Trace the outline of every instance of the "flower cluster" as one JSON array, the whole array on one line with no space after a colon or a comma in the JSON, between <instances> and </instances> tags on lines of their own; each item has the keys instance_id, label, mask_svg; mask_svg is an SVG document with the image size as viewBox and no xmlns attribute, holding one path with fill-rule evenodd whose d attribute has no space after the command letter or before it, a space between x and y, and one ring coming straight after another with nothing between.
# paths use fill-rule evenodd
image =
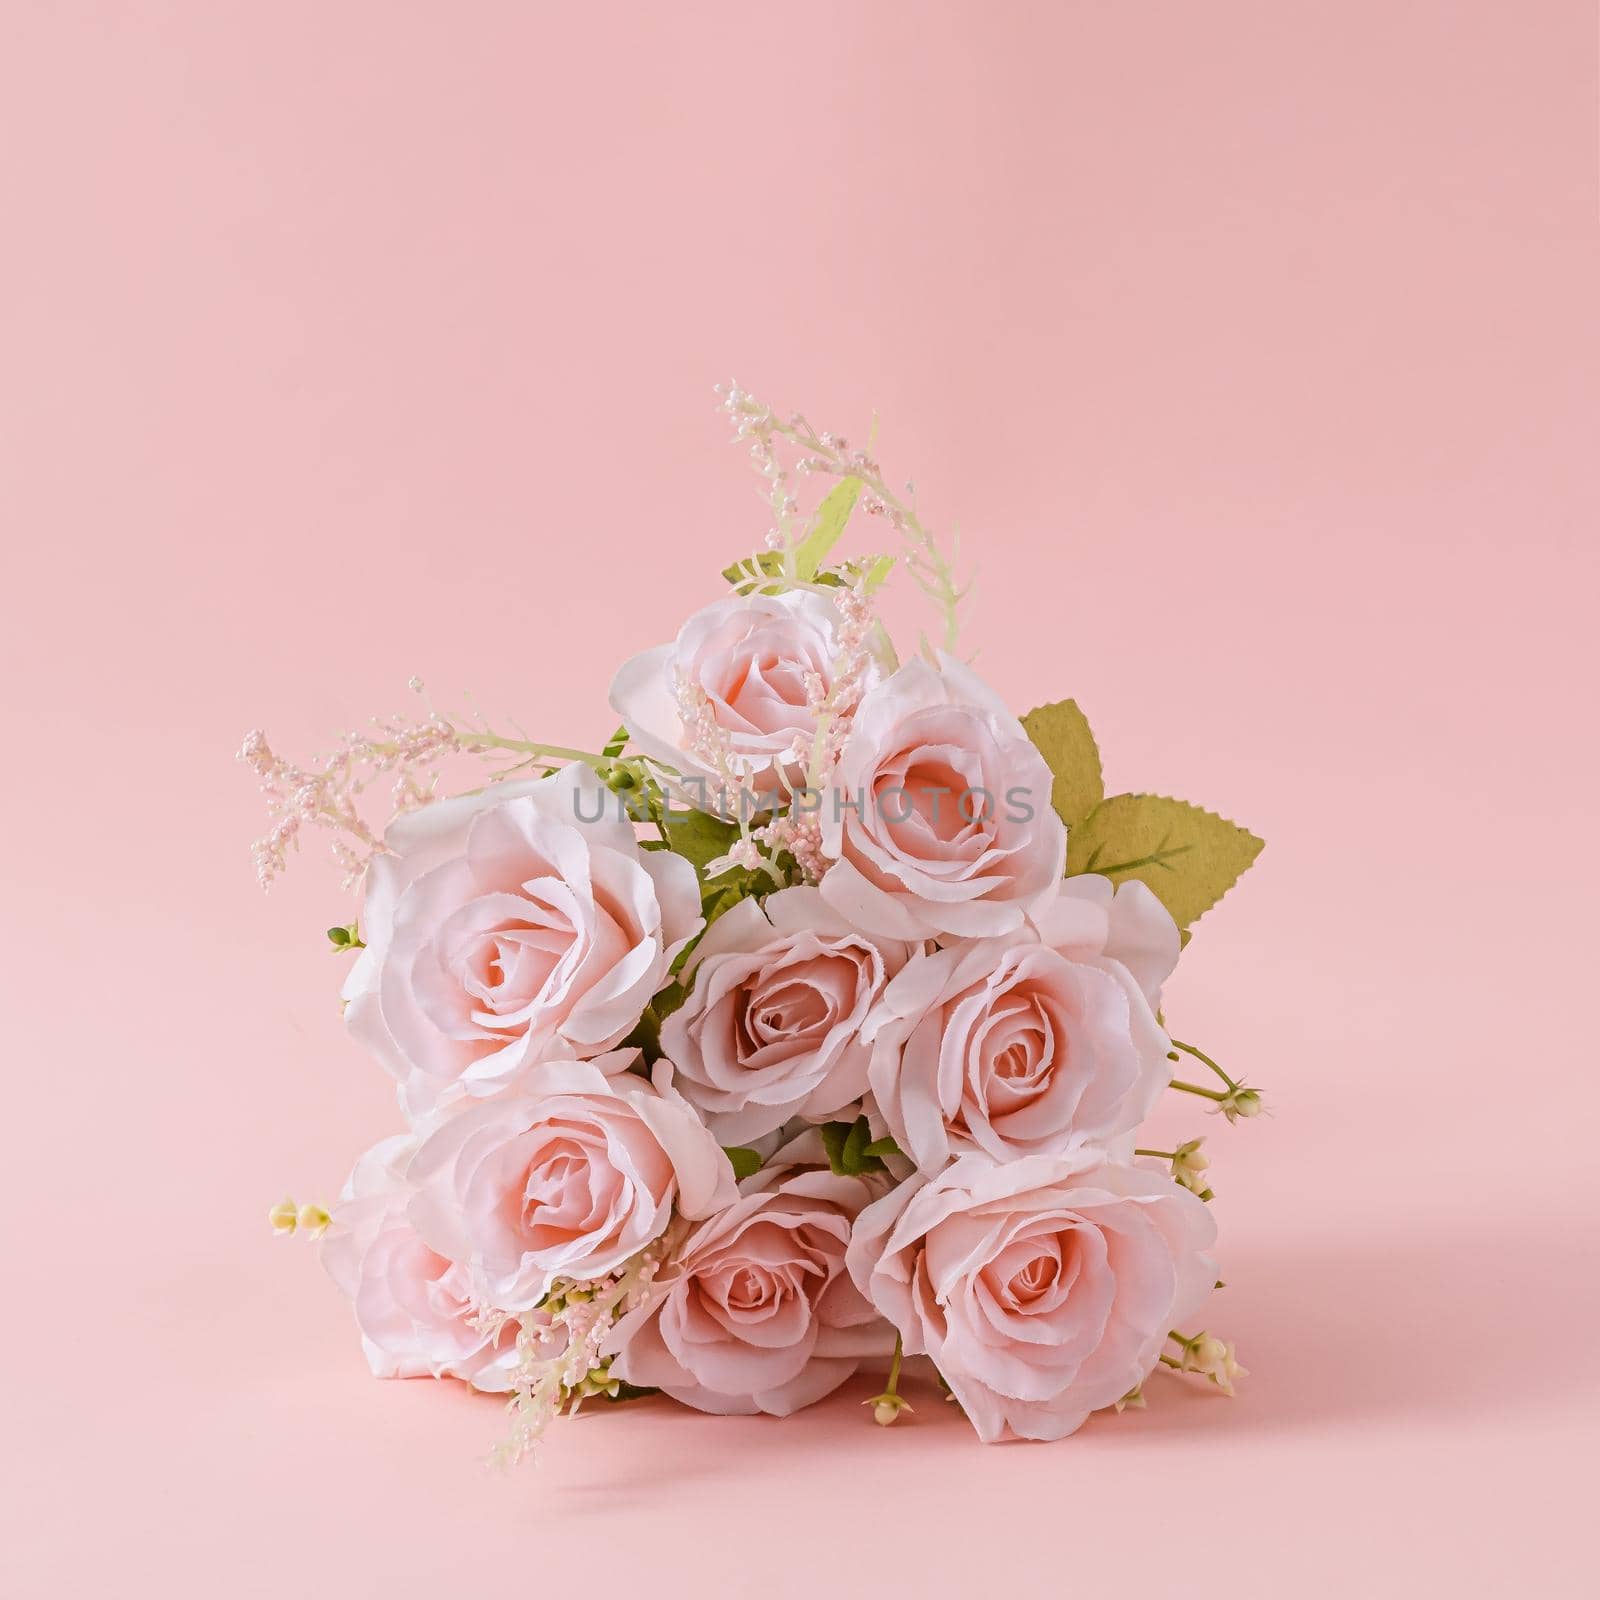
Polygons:
<instances>
[{"instance_id":1,"label":"flower cluster","mask_svg":"<svg viewBox=\"0 0 1600 1600\"><path fill-rule=\"evenodd\" d=\"M1228 1344L1196 1324L1217 1282L1208 1159L1195 1136L1166 1151L1143 1146L1137 1132L1166 1094L1192 1095L1232 1122L1261 1111L1261 1095L1168 1031L1161 997L1192 924L1252 862L1261 842L1213 813L1156 795L1106 795L1097 744L1073 701L1053 701L1019 719L956 653L962 585L914 506L890 490L872 453L772 411L735 386L722 402L769 488L773 524L760 551L727 569L731 590L616 671L611 699L622 726L594 752L515 739L437 712L342 736L329 759L300 769L251 733L241 754L268 791L270 830L254 849L264 882L282 868L305 823L327 825L362 892L358 913L328 936L354 958L342 990L348 1032L393 1076L406 1129L363 1155L336 1203L274 1206L274 1228L315 1235L377 1376L454 1378L509 1397L514 1458L563 1410L655 1391L705 1412L787 1414L829 1395L864 1366L886 1373L870 1414L888 1424L906 1410L901 1372L932 1371L984 1440L1061 1438L1097 1411L1139 1406L1157 1368L1199 1375L1230 1394L1242 1370ZM901 661L876 615L875 595L898 568L939 607L940 641ZM896 553L839 560L835 550L855 510L885 521ZM439 794L445 759L486 753L511 762L485 786ZM396 816L382 831L361 817L355 798L377 773L390 781ZM802 486L829 485L806 515Z\"/></svg>"}]
</instances>

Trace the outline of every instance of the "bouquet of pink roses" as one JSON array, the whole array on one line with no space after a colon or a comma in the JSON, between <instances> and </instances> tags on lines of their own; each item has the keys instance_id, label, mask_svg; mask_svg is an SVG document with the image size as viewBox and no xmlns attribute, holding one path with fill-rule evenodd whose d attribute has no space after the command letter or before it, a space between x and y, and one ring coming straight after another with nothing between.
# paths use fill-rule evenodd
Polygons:
<instances>
[{"instance_id":1,"label":"bouquet of pink roses","mask_svg":"<svg viewBox=\"0 0 1600 1600\"><path fill-rule=\"evenodd\" d=\"M513 1460L564 1410L656 1391L710 1413L783 1415L826 1397L865 1365L886 1373L872 1415L895 1421L903 1359L926 1360L983 1439L1064 1437L1098 1409L1136 1404L1157 1365L1197 1373L1229 1393L1240 1370L1230 1347L1195 1324L1216 1282L1202 1140L1147 1150L1137 1131L1166 1091L1197 1096L1232 1122L1260 1111L1259 1095L1167 1030L1160 997L1191 925L1256 857L1261 841L1212 813L1157 795L1105 795L1097 744L1073 701L1046 704L1018 720L956 653L961 586L939 544L867 450L776 413L733 386L722 403L766 483L772 513L764 548L725 571L731 590L616 672L611 699L623 726L596 752L534 743L437 710L345 735L325 759L297 768L252 732L241 751L268 795L270 830L254 847L259 876L270 883L306 825L328 826L361 910L329 938L354 956L342 993L349 1032L394 1076L407 1129L363 1155L335 1205L277 1205L274 1227L317 1235L329 1272L350 1301L376 1375L452 1377L510 1397ZM907 573L937 608L941 640L900 661L876 615L875 598L894 573ZM857 511L891 535L888 552L839 559L836 548ZM495 763L468 793L438 793L454 757ZM362 815L361 795L381 777L397 812L380 834Z\"/></svg>"}]
</instances>

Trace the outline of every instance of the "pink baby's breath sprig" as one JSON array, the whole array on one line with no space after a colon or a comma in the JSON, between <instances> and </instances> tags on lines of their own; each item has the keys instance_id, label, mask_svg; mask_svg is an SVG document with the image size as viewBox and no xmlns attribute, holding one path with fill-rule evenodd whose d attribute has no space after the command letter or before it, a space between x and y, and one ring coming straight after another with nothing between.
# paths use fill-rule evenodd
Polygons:
<instances>
[{"instance_id":1,"label":"pink baby's breath sprig","mask_svg":"<svg viewBox=\"0 0 1600 1600\"><path fill-rule=\"evenodd\" d=\"M766 837L770 825L751 826L751 819L769 809L771 796L763 795L735 764L726 734L716 718L704 687L680 675L676 683L678 706L687 752L712 774L718 786L715 799L722 812L737 821L741 836L726 854L706 864L705 875L710 880L731 868L766 873L778 887L786 881L773 862L758 849L758 842Z\"/></svg>"},{"instance_id":2,"label":"pink baby's breath sprig","mask_svg":"<svg viewBox=\"0 0 1600 1600\"><path fill-rule=\"evenodd\" d=\"M863 579L852 585L829 590L841 618L837 652L826 683L820 673L808 673L805 680L808 708L816 720L816 733L809 742L798 737L791 753L796 764L802 767L809 796L819 796L827 789L875 659L871 639L879 624ZM805 882L818 883L830 863L823 853L818 805L803 803L792 792L789 807L752 832L772 858L787 852Z\"/></svg>"},{"instance_id":3,"label":"pink baby's breath sprig","mask_svg":"<svg viewBox=\"0 0 1600 1600\"><path fill-rule=\"evenodd\" d=\"M366 731L343 731L331 750L304 768L277 755L260 729L249 732L237 756L258 777L268 812L268 829L250 847L258 881L265 890L287 866L289 850L298 847L302 830L309 825L332 832L331 851L344 872L345 889L358 885L371 859L385 849L379 831L361 814L362 795L383 777L389 779L389 810L396 814L421 807L433 800L442 764L460 754L505 763L490 774L490 782L548 762L583 761L605 774L616 762L588 752L506 736L431 709L422 718L374 717ZM420 695L424 687L414 678L409 686Z\"/></svg>"},{"instance_id":4,"label":"pink baby's breath sprig","mask_svg":"<svg viewBox=\"0 0 1600 1600\"><path fill-rule=\"evenodd\" d=\"M817 721L812 739L797 736L787 755L803 774L804 794L778 769L787 805L774 808L771 797L761 795L733 768L724 733L712 714L703 689L691 684L679 685L680 710L690 751L719 777L725 806L731 801L742 835L726 854L708 864L705 872L710 879L731 868L767 872L778 884L787 881L775 864L779 855L788 854L804 882L819 882L828 864L823 852L816 803L806 803L826 789L874 661L869 640L877 619L861 586L831 590L843 620L839 633L839 649L826 682L820 673L808 673L805 680L808 709Z\"/></svg>"}]
</instances>

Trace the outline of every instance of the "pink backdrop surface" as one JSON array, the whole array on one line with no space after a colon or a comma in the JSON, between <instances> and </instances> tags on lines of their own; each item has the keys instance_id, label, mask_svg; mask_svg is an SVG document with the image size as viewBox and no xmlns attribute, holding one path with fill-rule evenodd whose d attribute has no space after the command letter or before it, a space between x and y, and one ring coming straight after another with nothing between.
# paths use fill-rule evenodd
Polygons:
<instances>
[{"instance_id":1,"label":"pink backdrop surface","mask_svg":"<svg viewBox=\"0 0 1600 1600\"><path fill-rule=\"evenodd\" d=\"M0 8L0 493L5 605L5 1485L7 1595L419 1595L604 1586L608 1594L1068 1592L1166 1595L1579 1593L1593 1524L1597 1086L1594 1045L1596 537L1600 524L1600 131L1596 8L1582 0L928 5L7 4ZM259 804L232 752L256 723L292 752L404 697L412 672L565 743L604 737L612 665L671 633L765 525L709 393L727 375L848 434L882 413L881 455L982 564L969 641L1015 707L1072 694L1099 728L1113 787L1175 792L1241 818L1270 841L1257 871L1197 932L1167 1006L1176 1026L1265 1085L1275 1116L1212 1135L1226 1288L1212 1317L1253 1371L1238 1401L1157 1380L1147 1413L1100 1418L1062 1445L984 1448L926 1392L913 1425L871 1429L856 1387L793 1420L720 1422L653 1401L561 1428L535 1470L485 1473L498 1407L450 1386L370 1381L348 1315L305 1246L269 1237L263 1213L283 1192L331 1197L359 1149L399 1124L387 1081L342 1038L323 928L348 910L320 851L264 900L245 857Z\"/></svg>"}]
</instances>

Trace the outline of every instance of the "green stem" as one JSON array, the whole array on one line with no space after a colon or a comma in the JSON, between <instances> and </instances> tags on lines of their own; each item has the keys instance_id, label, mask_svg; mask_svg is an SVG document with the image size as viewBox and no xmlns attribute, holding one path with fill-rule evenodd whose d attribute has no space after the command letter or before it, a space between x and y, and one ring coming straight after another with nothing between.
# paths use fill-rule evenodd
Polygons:
<instances>
[{"instance_id":1,"label":"green stem","mask_svg":"<svg viewBox=\"0 0 1600 1600\"><path fill-rule=\"evenodd\" d=\"M1170 1041L1175 1048L1197 1059L1215 1073L1228 1087L1230 1091L1237 1091L1240 1086L1210 1057L1193 1045L1173 1038Z\"/></svg>"},{"instance_id":2,"label":"green stem","mask_svg":"<svg viewBox=\"0 0 1600 1600\"><path fill-rule=\"evenodd\" d=\"M1172 1079L1169 1084L1170 1088L1206 1098L1220 1103L1229 1100L1232 1092L1211 1089L1182 1080Z\"/></svg>"},{"instance_id":3,"label":"green stem","mask_svg":"<svg viewBox=\"0 0 1600 1600\"><path fill-rule=\"evenodd\" d=\"M1137 1156L1152 1157L1173 1161L1177 1159L1175 1152L1150 1149L1136 1148L1133 1153Z\"/></svg>"},{"instance_id":4,"label":"green stem","mask_svg":"<svg viewBox=\"0 0 1600 1600\"><path fill-rule=\"evenodd\" d=\"M654 826L663 845L670 849L672 842L665 824L665 814L660 791L653 785L649 785L642 791L650 823Z\"/></svg>"},{"instance_id":5,"label":"green stem","mask_svg":"<svg viewBox=\"0 0 1600 1600\"><path fill-rule=\"evenodd\" d=\"M896 1397L898 1380L900 1374L903 1356L903 1338L898 1334L887 1383L884 1393Z\"/></svg>"},{"instance_id":6,"label":"green stem","mask_svg":"<svg viewBox=\"0 0 1600 1600\"><path fill-rule=\"evenodd\" d=\"M615 764L614 759L569 747L536 743L469 729L456 729L456 738L464 747L478 749L498 749L536 757L581 762L603 771Z\"/></svg>"}]
</instances>

